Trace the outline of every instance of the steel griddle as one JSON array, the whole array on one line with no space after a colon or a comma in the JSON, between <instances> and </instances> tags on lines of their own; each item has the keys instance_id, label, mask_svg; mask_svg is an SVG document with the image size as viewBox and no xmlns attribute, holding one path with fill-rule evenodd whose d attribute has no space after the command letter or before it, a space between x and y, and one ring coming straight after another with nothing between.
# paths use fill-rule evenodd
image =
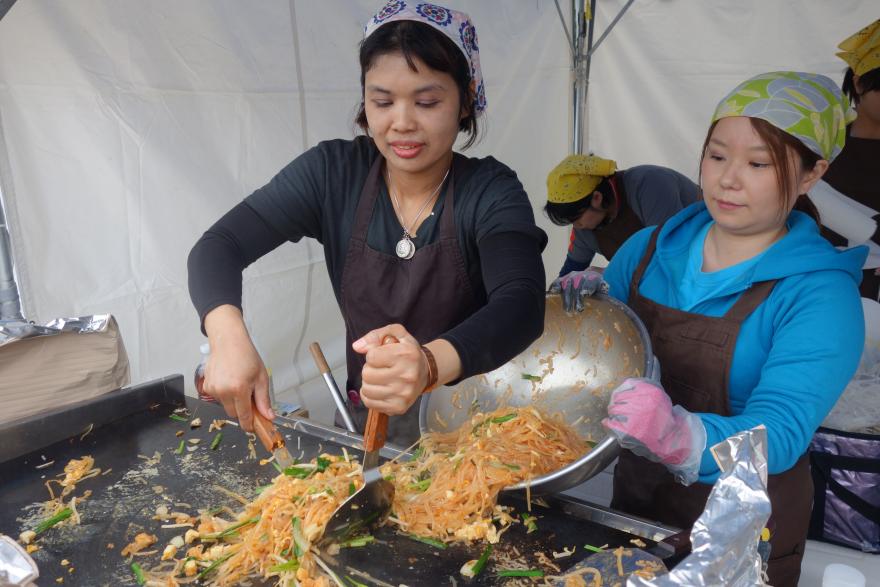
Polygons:
<instances>
[{"instance_id":1,"label":"steel griddle","mask_svg":"<svg viewBox=\"0 0 880 587\"><path fill-rule=\"evenodd\" d=\"M64 577L63 585L114 586L135 584L128 562L119 552L140 531L157 534L156 555L134 558L146 569L156 564L165 545L174 535L182 535L187 528L162 529L151 517L159 505L166 504L170 510L195 514L197 509L226 505L237 511L240 504L213 486L218 485L250 498L277 474L274 468L248 458L246 436L236 426L225 426L218 450L208 448L215 433L206 431L213 418L226 419L222 407L183 396L183 377L178 375L125 389L42 416L0 427L0 532L16 537L43 518L38 506L49 497L43 483L56 476L70 459L91 455L97 467L110 473L78 483L74 496L91 489L92 493L78 508L83 523L78 526L52 528L40 536L40 549L32 555L41 570L40 584L53 584L58 577ZM476 579L468 580L458 573L464 562L478 558L484 544L458 545L441 550L405 537L388 527L376 532L376 541L366 547L343 549L331 559L335 567L363 584L384 586L487 585L529 584L530 580L496 579L495 571L512 565L504 559L515 559L529 568L543 568L535 553L542 552L553 561L553 553L574 547L575 554L554 561L563 571L591 554L583 544L633 547L630 541L636 537L647 543L646 551L671 561L672 549L660 541L674 534L675 530L567 497L543 498L548 507L532 504L539 531L528 534L520 523L505 532L486 568ZM283 433L293 456L307 461L323 452L340 455L344 449L362 448L361 437L304 419L281 418ZM203 424L192 431L188 425L169 418L174 409L185 405ZM525 500L506 495L501 501L525 513ZM191 451L175 454L181 439L174 434L181 429ZM387 459L401 451L389 444L381 455ZM54 459L54 464L41 470L34 467ZM202 439L198 445L189 444L190 437ZM255 581L253 585L272 585L272 581ZM268 456L257 446L259 457Z\"/></svg>"}]
</instances>

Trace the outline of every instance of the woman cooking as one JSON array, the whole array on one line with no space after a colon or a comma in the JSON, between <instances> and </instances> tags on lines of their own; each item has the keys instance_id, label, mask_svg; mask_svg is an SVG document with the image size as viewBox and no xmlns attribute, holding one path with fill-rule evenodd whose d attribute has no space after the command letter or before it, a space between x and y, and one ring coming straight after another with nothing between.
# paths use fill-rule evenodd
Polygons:
<instances>
[{"instance_id":1,"label":"woman cooking","mask_svg":"<svg viewBox=\"0 0 880 587\"><path fill-rule=\"evenodd\" d=\"M363 428L367 407L401 417L389 419L388 440L408 444L419 437L417 399L435 386L494 369L524 349L543 331L545 275L540 254L547 237L535 224L531 205L514 172L493 158L466 158L452 150L460 131L467 135L466 148L476 140L478 119L486 107L475 29L466 14L431 4L390 1L367 23L360 49L362 100L356 120L366 136L323 142L299 156L270 181L221 218L194 246L188 261L190 293L212 348L204 386L246 430L252 429L252 394L261 413L271 419L265 368L246 330L241 311L241 272L247 265L284 243L311 236L323 245L328 272L346 325L348 393L357 423ZM380 341L390 333L400 342L381 346Z\"/></svg>"},{"instance_id":2,"label":"woman cooking","mask_svg":"<svg viewBox=\"0 0 880 587\"><path fill-rule=\"evenodd\" d=\"M703 201L684 209L660 227L641 230L624 244L604 273L611 295L629 304L647 326L661 369L661 383L628 379L613 392L605 425L631 451L623 452L615 472L612 507L688 529L702 511L719 472L708 447L738 432L764 424L768 434L771 551L768 572L772 586L796 586L810 517L813 488L805 452L813 434L856 370L864 340L864 325L858 287L866 248L838 251L821 237L806 194L841 150L852 111L830 78L806 73L778 72L760 75L739 85L718 105L704 145L700 170ZM601 281L593 274L573 274L557 283L571 302Z\"/></svg>"}]
</instances>

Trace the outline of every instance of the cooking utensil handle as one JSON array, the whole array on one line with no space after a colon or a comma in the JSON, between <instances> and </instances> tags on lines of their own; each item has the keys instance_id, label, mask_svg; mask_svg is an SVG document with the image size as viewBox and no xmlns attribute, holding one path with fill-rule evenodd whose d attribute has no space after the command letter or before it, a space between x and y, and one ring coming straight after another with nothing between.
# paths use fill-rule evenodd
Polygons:
<instances>
[{"instance_id":1,"label":"cooking utensil handle","mask_svg":"<svg viewBox=\"0 0 880 587\"><path fill-rule=\"evenodd\" d=\"M349 432L356 433L358 432L352 416L341 392L337 386L325 357L318 342L311 342L309 349L318 368L322 375L346 427Z\"/></svg>"},{"instance_id":2,"label":"cooking utensil handle","mask_svg":"<svg viewBox=\"0 0 880 587\"><path fill-rule=\"evenodd\" d=\"M320 346L318 342L312 342L308 347L319 370L323 374L329 374L331 371Z\"/></svg>"},{"instance_id":3,"label":"cooking utensil handle","mask_svg":"<svg viewBox=\"0 0 880 587\"><path fill-rule=\"evenodd\" d=\"M254 430L260 441L267 450L272 453L277 449L285 446L285 442L283 437L272 422L266 418L259 412L252 397L252 405Z\"/></svg>"},{"instance_id":4,"label":"cooking utensil handle","mask_svg":"<svg viewBox=\"0 0 880 587\"><path fill-rule=\"evenodd\" d=\"M364 435L364 445L365 451L369 452L380 449L384 446L387 437L388 415L377 411L373 409L369 409ZM398 339L392 335L386 335L381 342L382 345L398 343Z\"/></svg>"}]
</instances>

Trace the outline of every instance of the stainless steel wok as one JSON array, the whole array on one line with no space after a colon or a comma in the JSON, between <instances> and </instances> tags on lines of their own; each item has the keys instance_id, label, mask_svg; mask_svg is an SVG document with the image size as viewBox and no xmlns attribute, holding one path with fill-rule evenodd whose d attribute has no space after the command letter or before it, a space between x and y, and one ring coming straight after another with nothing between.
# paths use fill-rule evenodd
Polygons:
<instances>
[{"instance_id":1,"label":"stainless steel wok","mask_svg":"<svg viewBox=\"0 0 880 587\"><path fill-rule=\"evenodd\" d=\"M419 415L421 432L446 432L456 429L469 419L468 411L476 400L482 413L492 411L502 402L511 406L534 405L550 413L559 413L585 438L597 443L594 448L566 467L534 479L529 484L531 493L538 495L558 492L582 483L608 466L617 456L620 449L616 440L608 436L600 423L605 414L611 391L626 377L651 377L653 368L653 358L649 336L644 326L631 309L609 296L598 294L585 300L585 309L581 314L568 315L563 311L560 295L548 294L546 301L545 327L542 336L523 352L494 371L465 380L457 385L438 388L422 398ZM505 491L525 489L525 482L509 487Z\"/></svg>"}]
</instances>

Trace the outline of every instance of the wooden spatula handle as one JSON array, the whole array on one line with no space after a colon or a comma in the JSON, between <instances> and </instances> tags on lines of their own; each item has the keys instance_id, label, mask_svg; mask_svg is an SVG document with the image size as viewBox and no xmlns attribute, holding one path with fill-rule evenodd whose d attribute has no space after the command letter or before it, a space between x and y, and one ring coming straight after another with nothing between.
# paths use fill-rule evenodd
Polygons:
<instances>
[{"instance_id":1,"label":"wooden spatula handle","mask_svg":"<svg viewBox=\"0 0 880 587\"><path fill-rule=\"evenodd\" d=\"M385 444L387 436L388 419L388 415L370 408L365 428L364 437L364 447L367 452L381 449ZM391 335L386 335L381 342L382 345L398 343L398 339Z\"/></svg>"},{"instance_id":2,"label":"wooden spatula handle","mask_svg":"<svg viewBox=\"0 0 880 587\"><path fill-rule=\"evenodd\" d=\"M252 405L254 428L256 434L262 444L270 453L279 448L285 446L284 438L271 421L264 417L258 410L252 399Z\"/></svg>"},{"instance_id":3,"label":"wooden spatula handle","mask_svg":"<svg viewBox=\"0 0 880 587\"><path fill-rule=\"evenodd\" d=\"M309 347L309 349L317 366L322 374L330 373L330 369L325 357L318 342L312 342Z\"/></svg>"}]
</instances>

